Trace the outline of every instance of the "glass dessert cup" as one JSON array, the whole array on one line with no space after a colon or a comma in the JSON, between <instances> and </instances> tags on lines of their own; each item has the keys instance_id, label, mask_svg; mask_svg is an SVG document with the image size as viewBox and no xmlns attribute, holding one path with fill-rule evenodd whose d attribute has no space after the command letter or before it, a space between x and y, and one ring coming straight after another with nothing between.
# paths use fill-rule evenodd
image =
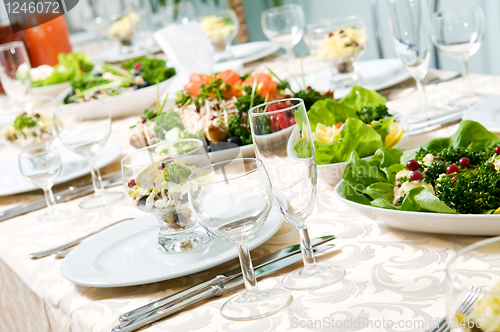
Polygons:
<instances>
[{"instance_id":1,"label":"glass dessert cup","mask_svg":"<svg viewBox=\"0 0 500 332\"><path fill-rule=\"evenodd\" d=\"M121 162L124 188L127 196L136 207L143 211L151 213L155 216L159 223L159 230L156 242L157 249L164 253L177 253L195 249L200 247L209 241L210 235L196 222L188 205L187 182L187 176L197 169L210 165L210 160L207 155L202 141L194 139L181 140L159 143L139 150L124 157Z\"/></svg>"},{"instance_id":2,"label":"glass dessert cup","mask_svg":"<svg viewBox=\"0 0 500 332\"><path fill-rule=\"evenodd\" d=\"M500 237L496 237L480 241L461 250L448 263L446 269L446 292L447 320L452 332L478 331L498 331L500 312L500 277L497 272L500 267ZM469 304L470 308L464 310L464 304Z\"/></svg>"},{"instance_id":3,"label":"glass dessert cup","mask_svg":"<svg viewBox=\"0 0 500 332\"><path fill-rule=\"evenodd\" d=\"M201 30L205 33L211 42L217 55L218 61L228 61L233 59L234 57L231 51L231 45L239 30L239 22L235 12L231 9L226 9L228 10L219 11L209 15L199 18Z\"/></svg>"}]
</instances>

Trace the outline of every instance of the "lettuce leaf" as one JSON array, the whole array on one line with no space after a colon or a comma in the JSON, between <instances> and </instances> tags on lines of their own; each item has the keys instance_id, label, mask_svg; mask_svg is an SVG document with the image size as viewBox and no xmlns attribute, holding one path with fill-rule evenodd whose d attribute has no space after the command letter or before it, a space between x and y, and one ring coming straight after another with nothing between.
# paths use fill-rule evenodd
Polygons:
<instances>
[{"instance_id":1,"label":"lettuce leaf","mask_svg":"<svg viewBox=\"0 0 500 332\"><path fill-rule=\"evenodd\" d=\"M390 126L395 120L395 118L391 116L380 120L375 122L372 124L372 128L381 136L383 142L385 142L385 140L390 130Z\"/></svg>"},{"instance_id":2,"label":"lettuce leaf","mask_svg":"<svg viewBox=\"0 0 500 332\"><path fill-rule=\"evenodd\" d=\"M365 89L359 86L354 86L350 92L339 102L342 104L350 108L355 111L358 111L364 107L372 107L374 108L380 105L386 105L386 98L381 95L375 91Z\"/></svg>"},{"instance_id":3,"label":"lettuce leaf","mask_svg":"<svg viewBox=\"0 0 500 332\"><path fill-rule=\"evenodd\" d=\"M341 122L345 122L349 118L358 118L355 111L350 107L345 105L340 101L336 101L332 99L328 99L324 100L320 100L314 103L311 108L307 113L311 127L311 130L314 132L318 123L320 123L326 126L332 126Z\"/></svg>"},{"instance_id":4,"label":"lettuce leaf","mask_svg":"<svg viewBox=\"0 0 500 332\"><path fill-rule=\"evenodd\" d=\"M350 201L356 202L357 203L366 205L370 205L370 199L364 194L353 189L348 185L344 182L343 182L339 184L338 184L340 196Z\"/></svg>"},{"instance_id":5,"label":"lettuce leaf","mask_svg":"<svg viewBox=\"0 0 500 332\"><path fill-rule=\"evenodd\" d=\"M365 188L364 193L371 197L373 200L378 199L385 199L391 202L394 198L394 185L390 183L386 182L377 182L372 184Z\"/></svg>"},{"instance_id":6,"label":"lettuce leaf","mask_svg":"<svg viewBox=\"0 0 500 332\"><path fill-rule=\"evenodd\" d=\"M343 172L342 176L344 180L348 185L354 189L362 192L369 186L374 183L381 182L388 182L385 173L378 167L369 163L368 161L361 159L357 153L353 151L350 159L346 167Z\"/></svg>"},{"instance_id":7,"label":"lettuce leaf","mask_svg":"<svg viewBox=\"0 0 500 332\"><path fill-rule=\"evenodd\" d=\"M40 81L33 82L33 86L36 87L44 86L62 83L67 82L79 75L81 71L85 72L89 72L93 69L93 65L92 61L86 53L80 52L78 53L67 53L69 54L60 53L58 56L58 64L54 68L54 70L52 74L44 80Z\"/></svg>"},{"instance_id":8,"label":"lettuce leaf","mask_svg":"<svg viewBox=\"0 0 500 332\"><path fill-rule=\"evenodd\" d=\"M449 207L443 202L440 200L427 189L423 187L418 187L410 190L399 207L397 208L404 211L429 212L443 213L454 214L459 214Z\"/></svg>"}]
</instances>

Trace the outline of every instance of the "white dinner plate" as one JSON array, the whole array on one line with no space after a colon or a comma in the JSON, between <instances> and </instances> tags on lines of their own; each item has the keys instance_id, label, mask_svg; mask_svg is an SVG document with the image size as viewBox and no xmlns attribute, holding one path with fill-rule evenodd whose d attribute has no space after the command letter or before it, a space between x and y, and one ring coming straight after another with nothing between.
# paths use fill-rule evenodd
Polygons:
<instances>
[{"instance_id":1,"label":"white dinner plate","mask_svg":"<svg viewBox=\"0 0 500 332\"><path fill-rule=\"evenodd\" d=\"M499 133L500 131L500 95L488 98L470 107L463 115L462 120L470 120L478 122L484 126L488 131Z\"/></svg>"},{"instance_id":2,"label":"white dinner plate","mask_svg":"<svg viewBox=\"0 0 500 332\"><path fill-rule=\"evenodd\" d=\"M410 78L411 76L406 70L401 60L394 58L388 59L381 59L365 61L361 61L358 63L362 79L358 85L370 90L381 90L392 86L402 82ZM310 86L319 91L326 91L331 90L330 80L331 78L331 69L328 68L317 72L305 75L305 81L307 86ZM351 91L351 87L344 89L336 89L334 92L335 99L340 99L346 96ZM289 80L293 89L299 89L298 84L293 80Z\"/></svg>"},{"instance_id":3,"label":"white dinner plate","mask_svg":"<svg viewBox=\"0 0 500 332\"><path fill-rule=\"evenodd\" d=\"M0 181L2 184L0 187L0 196L10 195L32 191L33 190L40 189L24 179L19 169L17 155L16 158L4 160L0 164ZM56 184L62 183L90 173L89 165L87 159L76 154L67 149L60 144L56 144L62 161L62 168L60 176L56 179ZM118 144L111 142L107 142L100 153L94 157L96 167L100 168L110 164L121 155L121 148Z\"/></svg>"},{"instance_id":4,"label":"white dinner plate","mask_svg":"<svg viewBox=\"0 0 500 332\"><path fill-rule=\"evenodd\" d=\"M339 193L343 179L337 186L335 190L336 196L343 202L355 211L365 216L370 219L383 224L388 227L399 230L414 232L479 236L495 236L500 235L500 215L462 214L445 214L394 210L379 208L353 202L341 197Z\"/></svg>"},{"instance_id":5,"label":"white dinner plate","mask_svg":"<svg viewBox=\"0 0 500 332\"><path fill-rule=\"evenodd\" d=\"M120 287L151 283L172 279L206 270L226 262L238 256L236 245L219 238L212 236L211 240L203 246L190 252L171 254L162 253L155 247L159 224L153 215L147 215L118 225L94 236L77 247L66 256L61 265L61 274L67 279L75 284L92 287ZM248 245L251 250L259 246L269 239L277 232L281 225L281 214L274 207L265 223Z\"/></svg>"},{"instance_id":6,"label":"white dinner plate","mask_svg":"<svg viewBox=\"0 0 500 332\"><path fill-rule=\"evenodd\" d=\"M278 44L268 41L259 41L257 42L253 42L242 44L238 44L231 47L231 52L234 58L233 60L240 60L244 64L255 61L270 55L274 53L280 49L280 46ZM217 52L214 56L214 62L218 62L223 54L217 54Z\"/></svg>"}]
</instances>

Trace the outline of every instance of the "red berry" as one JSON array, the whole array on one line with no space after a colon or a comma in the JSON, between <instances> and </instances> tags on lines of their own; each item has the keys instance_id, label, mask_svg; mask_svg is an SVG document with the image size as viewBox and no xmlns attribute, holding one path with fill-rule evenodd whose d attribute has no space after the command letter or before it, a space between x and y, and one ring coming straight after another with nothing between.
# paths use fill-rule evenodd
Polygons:
<instances>
[{"instance_id":1,"label":"red berry","mask_svg":"<svg viewBox=\"0 0 500 332\"><path fill-rule=\"evenodd\" d=\"M143 122L143 124L147 122L147 120L146 119L142 119L141 122L142 124Z\"/></svg>"},{"instance_id":2,"label":"red berry","mask_svg":"<svg viewBox=\"0 0 500 332\"><path fill-rule=\"evenodd\" d=\"M136 181L133 179L128 182L128 187L131 188L135 186L136 186Z\"/></svg>"},{"instance_id":3,"label":"red berry","mask_svg":"<svg viewBox=\"0 0 500 332\"><path fill-rule=\"evenodd\" d=\"M344 33L344 30L340 30L339 33L342 33L340 34Z\"/></svg>"},{"instance_id":4,"label":"red berry","mask_svg":"<svg viewBox=\"0 0 500 332\"><path fill-rule=\"evenodd\" d=\"M457 177L453 177L452 176L451 181L455 183L457 179L455 178Z\"/></svg>"},{"instance_id":5,"label":"red berry","mask_svg":"<svg viewBox=\"0 0 500 332\"><path fill-rule=\"evenodd\" d=\"M413 181L419 181L423 179L423 176L421 172L417 170L411 173L410 178Z\"/></svg>"},{"instance_id":6,"label":"red berry","mask_svg":"<svg viewBox=\"0 0 500 332\"><path fill-rule=\"evenodd\" d=\"M417 161L413 159L414 160L409 160L406 165L408 170L413 171L417 171L419 168L419 163Z\"/></svg>"},{"instance_id":7,"label":"red berry","mask_svg":"<svg viewBox=\"0 0 500 332\"><path fill-rule=\"evenodd\" d=\"M307 86L307 90L311 90L313 88L311 86Z\"/></svg>"},{"instance_id":8,"label":"red berry","mask_svg":"<svg viewBox=\"0 0 500 332\"><path fill-rule=\"evenodd\" d=\"M489 162L488 165L489 166L494 167L495 165L493 163Z\"/></svg>"},{"instance_id":9,"label":"red berry","mask_svg":"<svg viewBox=\"0 0 500 332\"><path fill-rule=\"evenodd\" d=\"M286 99L292 98L293 97L289 94L288 94L283 97Z\"/></svg>"},{"instance_id":10,"label":"red berry","mask_svg":"<svg viewBox=\"0 0 500 332\"><path fill-rule=\"evenodd\" d=\"M465 168L469 167L470 165L470 160L466 157L462 157L459 161L459 165Z\"/></svg>"},{"instance_id":11,"label":"red berry","mask_svg":"<svg viewBox=\"0 0 500 332\"><path fill-rule=\"evenodd\" d=\"M335 34L333 33L329 33L329 35L327 36L331 37Z\"/></svg>"},{"instance_id":12,"label":"red berry","mask_svg":"<svg viewBox=\"0 0 500 332\"><path fill-rule=\"evenodd\" d=\"M134 63L134 68L137 70L141 69L142 65L141 62L136 62L138 63Z\"/></svg>"},{"instance_id":13,"label":"red berry","mask_svg":"<svg viewBox=\"0 0 500 332\"><path fill-rule=\"evenodd\" d=\"M500 155L500 146L497 146L495 149L495 153L498 155Z\"/></svg>"},{"instance_id":14,"label":"red berry","mask_svg":"<svg viewBox=\"0 0 500 332\"><path fill-rule=\"evenodd\" d=\"M459 169L457 165L453 164L450 164L446 169L446 174L448 174L459 173Z\"/></svg>"}]
</instances>

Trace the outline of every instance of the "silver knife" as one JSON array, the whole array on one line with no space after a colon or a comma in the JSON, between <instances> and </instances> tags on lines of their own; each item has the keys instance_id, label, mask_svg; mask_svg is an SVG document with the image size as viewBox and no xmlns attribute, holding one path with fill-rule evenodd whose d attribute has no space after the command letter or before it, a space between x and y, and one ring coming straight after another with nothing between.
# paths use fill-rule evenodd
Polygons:
<instances>
[{"instance_id":1,"label":"silver knife","mask_svg":"<svg viewBox=\"0 0 500 332\"><path fill-rule=\"evenodd\" d=\"M185 297L190 296L212 286L226 282L241 275L241 268L239 267L220 275L218 275L207 281L198 284L187 289L170 295L128 312L119 317L119 321L126 321L134 319L156 309L178 301ZM297 244L252 261L255 270L265 265L279 260L294 254L300 252L300 245ZM329 241L335 239L335 235L328 235L326 236L318 237L311 240L311 245L314 247Z\"/></svg>"},{"instance_id":2,"label":"silver knife","mask_svg":"<svg viewBox=\"0 0 500 332\"><path fill-rule=\"evenodd\" d=\"M151 324L172 314L193 305L206 300L215 296L221 296L226 292L244 283L243 277L240 276L222 284L212 286L201 292L187 298L173 305L159 308L136 319L124 322L119 325L114 327L111 331L114 332L125 332L134 331ZM261 277L302 260L302 253L298 253L272 263L267 264L256 270L255 274L257 278ZM314 249L315 253L320 253L333 248L334 244L328 244Z\"/></svg>"},{"instance_id":3,"label":"silver knife","mask_svg":"<svg viewBox=\"0 0 500 332\"><path fill-rule=\"evenodd\" d=\"M32 201L21 204L15 207L0 212L0 222L5 220L46 207L46 202L45 198L40 198ZM55 193L54 196L56 203L59 202L70 200L92 193L94 191L92 184L88 184L77 187L70 187L62 191ZM121 172L116 172L102 178L103 187L110 187L119 184L122 180L122 176Z\"/></svg>"}]
</instances>

